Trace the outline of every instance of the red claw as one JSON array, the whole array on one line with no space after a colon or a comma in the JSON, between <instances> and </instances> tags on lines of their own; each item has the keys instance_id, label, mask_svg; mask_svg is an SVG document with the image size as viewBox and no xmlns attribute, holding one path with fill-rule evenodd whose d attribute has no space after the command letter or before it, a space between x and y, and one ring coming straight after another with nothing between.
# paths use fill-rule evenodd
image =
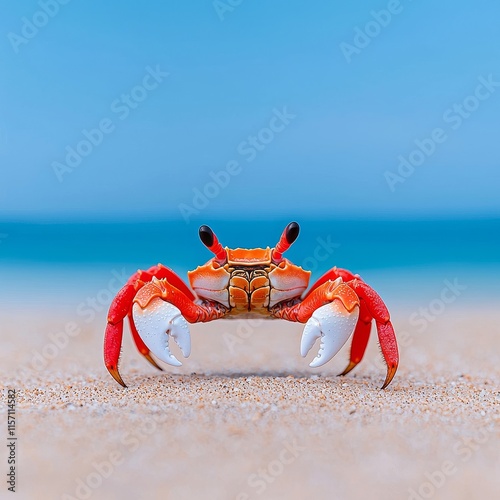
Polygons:
<instances>
[{"instance_id":1,"label":"red claw","mask_svg":"<svg viewBox=\"0 0 500 500\"><path fill-rule=\"evenodd\" d=\"M160 264L145 271L139 270L129 279L127 283L118 293L111 304L108 314L108 324L106 328L104 340L104 360L106 368L116 381L124 387L126 386L119 372L119 360L123 335L123 320L128 316L130 326L135 345L139 351L152 365L161 370L161 368L152 357L150 351L140 337L135 327L131 313L134 298L139 290L155 277L167 280L185 300L187 304L192 304L195 297L193 293L176 273Z\"/></svg>"}]
</instances>

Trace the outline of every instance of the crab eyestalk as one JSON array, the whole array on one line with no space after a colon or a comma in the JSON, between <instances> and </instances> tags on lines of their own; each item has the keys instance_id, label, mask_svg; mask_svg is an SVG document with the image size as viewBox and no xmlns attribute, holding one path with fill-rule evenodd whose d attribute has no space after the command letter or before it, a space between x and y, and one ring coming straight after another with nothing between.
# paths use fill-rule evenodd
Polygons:
<instances>
[{"instance_id":1,"label":"crab eyestalk","mask_svg":"<svg viewBox=\"0 0 500 500\"><path fill-rule=\"evenodd\" d=\"M283 260L283 253L286 252L297 238L299 234L300 228L297 222L290 222L286 227L281 235L280 239L275 247L272 252L272 259L273 263L278 264Z\"/></svg>"},{"instance_id":2,"label":"crab eyestalk","mask_svg":"<svg viewBox=\"0 0 500 500\"><path fill-rule=\"evenodd\" d=\"M215 234L210 227L206 225L202 225L199 229L199 235L202 242L215 256L215 260L221 265L224 265L227 261L227 255L226 251L222 246L218 240Z\"/></svg>"}]
</instances>

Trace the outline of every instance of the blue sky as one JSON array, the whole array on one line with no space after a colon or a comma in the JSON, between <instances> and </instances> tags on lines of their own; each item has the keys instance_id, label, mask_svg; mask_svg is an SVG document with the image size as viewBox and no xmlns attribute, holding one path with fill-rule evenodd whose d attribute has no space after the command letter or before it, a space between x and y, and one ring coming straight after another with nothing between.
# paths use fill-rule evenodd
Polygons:
<instances>
[{"instance_id":1,"label":"blue sky","mask_svg":"<svg viewBox=\"0 0 500 500\"><path fill-rule=\"evenodd\" d=\"M43 1L1 2L0 31L0 217L4 220L174 218L204 222L220 217L314 217L497 216L500 212L498 181L500 126L500 56L500 4L492 0L431 2L406 0L341 2L244 1L232 8L228 1L154 2L94 2L45 0L51 16L43 14ZM416 139L432 154L414 153L413 160L422 163L398 172L400 154L407 160L417 148ZM74 167L67 162L68 147L88 154ZM426 143L436 129L441 129L441 142ZM83 144L86 129L97 145ZM101 124L105 132L91 132Z\"/></svg>"}]
</instances>

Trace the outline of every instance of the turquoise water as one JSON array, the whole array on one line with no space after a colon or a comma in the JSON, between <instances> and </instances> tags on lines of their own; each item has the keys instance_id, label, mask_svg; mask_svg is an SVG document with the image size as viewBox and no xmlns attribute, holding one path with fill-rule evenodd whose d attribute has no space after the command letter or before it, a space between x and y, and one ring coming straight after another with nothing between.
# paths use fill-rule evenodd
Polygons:
<instances>
[{"instance_id":1,"label":"turquoise water","mask_svg":"<svg viewBox=\"0 0 500 500\"><path fill-rule=\"evenodd\" d=\"M295 263L313 271L313 280L335 265L358 272L378 290L396 300L415 294L424 296L437 290L444 279L461 278L472 286L472 297L498 297L500 278L500 219L484 220L424 221L371 221L299 220L302 234L285 256ZM38 302L56 294L66 298L88 294L103 287L116 275L123 276L161 261L184 277L186 271L206 262L211 256L198 237L196 225L177 221L160 222L134 223L43 224L5 223L0 225L0 258L1 294L15 302L19 292ZM288 221L216 221L207 221L224 246L235 247L274 246Z\"/></svg>"},{"instance_id":2,"label":"turquoise water","mask_svg":"<svg viewBox=\"0 0 500 500\"><path fill-rule=\"evenodd\" d=\"M452 221L301 221L301 235L286 256L298 263L311 254L317 244L316 238L329 238L338 245L334 252L336 261L340 266L356 268L373 269L416 266L454 262L488 264L500 263L500 219L487 220ZM27 262L44 264L61 263L87 264L125 263L145 266L157 261L190 267L209 259L210 255L198 239L197 225L166 221L151 223L32 224L6 223L0 225L0 263ZM283 228L289 221L274 222L264 221L207 221L218 236L224 246L234 247L273 246L277 241Z\"/></svg>"}]
</instances>

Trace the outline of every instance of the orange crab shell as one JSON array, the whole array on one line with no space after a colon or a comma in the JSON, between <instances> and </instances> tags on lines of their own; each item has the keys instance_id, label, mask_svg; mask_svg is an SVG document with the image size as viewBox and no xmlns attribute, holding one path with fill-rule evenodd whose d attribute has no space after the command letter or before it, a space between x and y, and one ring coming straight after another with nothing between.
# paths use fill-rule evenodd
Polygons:
<instances>
[{"instance_id":1,"label":"orange crab shell","mask_svg":"<svg viewBox=\"0 0 500 500\"><path fill-rule=\"evenodd\" d=\"M278 264L272 262L272 251L269 247L265 248L246 249L242 248L230 249L226 247L227 262L221 266L216 259L212 259L205 264L187 273L191 286L199 298L218 302L231 310L231 314L254 312L265 314L269 314L269 309L278 303L300 297L308 286L311 272L303 270L286 259L282 259Z\"/></svg>"}]
</instances>

